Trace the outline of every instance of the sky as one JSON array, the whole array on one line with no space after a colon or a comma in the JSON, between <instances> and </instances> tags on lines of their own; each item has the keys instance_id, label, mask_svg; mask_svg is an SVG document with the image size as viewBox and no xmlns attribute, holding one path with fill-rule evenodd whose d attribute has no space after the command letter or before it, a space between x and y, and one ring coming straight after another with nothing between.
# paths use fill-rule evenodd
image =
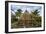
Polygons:
<instances>
[{"instance_id":1,"label":"sky","mask_svg":"<svg viewBox=\"0 0 46 34\"><path fill-rule=\"evenodd\" d=\"M42 9L42 7L40 6L33 6L21 5L11 5L11 8L14 13L15 11L16 13L17 9L21 9L23 12L22 13L26 12L25 11L25 10L29 11L30 14L32 10L33 11L37 9L39 9L37 10L41 12L38 14L42 15L41 14L42 11L41 11Z\"/></svg>"}]
</instances>

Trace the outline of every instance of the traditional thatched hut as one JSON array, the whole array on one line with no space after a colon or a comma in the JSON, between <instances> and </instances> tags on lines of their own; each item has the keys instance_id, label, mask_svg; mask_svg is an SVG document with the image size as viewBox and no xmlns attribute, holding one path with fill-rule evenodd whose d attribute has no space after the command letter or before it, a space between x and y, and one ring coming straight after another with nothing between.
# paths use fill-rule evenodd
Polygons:
<instances>
[{"instance_id":1,"label":"traditional thatched hut","mask_svg":"<svg viewBox=\"0 0 46 34\"><path fill-rule=\"evenodd\" d=\"M33 24L31 24L32 16L30 16L29 12L26 10L21 16L19 20L18 21L19 24L18 24L21 28L21 26L24 27L31 27L29 26Z\"/></svg>"}]
</instances>

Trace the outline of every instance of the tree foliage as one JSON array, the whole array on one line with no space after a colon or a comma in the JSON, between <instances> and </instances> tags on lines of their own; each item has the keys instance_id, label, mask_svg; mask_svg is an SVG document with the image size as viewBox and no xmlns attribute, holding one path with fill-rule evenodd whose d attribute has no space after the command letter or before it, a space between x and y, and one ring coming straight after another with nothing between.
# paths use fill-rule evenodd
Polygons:
<instances>
[{"instance_id":1,"label":"tree foliage","mask_svg":"<svg viewBox=\"0 0 46 34\"><path fill-rule=\"evenodd\" d=\"M20 9L18 9L16 13L15 13L17 17L20 17L22 10Z\"/></svg>"},{"instance_id":2,"label":"tree foliage","mask_svg":"<svg viewBox=\"0 0 46 34\"><path fill-rule=\"evenodd\" d=\"M34 12L31 13L37 16L40 14L38 14L39 12L37 8Z\"/></svg>"}]
</instances>

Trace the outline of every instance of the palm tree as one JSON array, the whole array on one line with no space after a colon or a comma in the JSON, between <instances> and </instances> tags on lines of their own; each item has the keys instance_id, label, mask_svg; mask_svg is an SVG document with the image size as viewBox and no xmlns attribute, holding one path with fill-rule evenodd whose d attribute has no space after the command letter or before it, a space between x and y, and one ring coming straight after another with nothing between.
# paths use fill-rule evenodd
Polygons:
<instances>
[{"instance_id":1,"label":"palm tree","mask_svg":"<svg viewBox=\"0 0 46 34\"><path fill-rule=\"evenodd\" d=\"M20 17L22 10L20 9L18 9L16 13L15 11L16 17Z\"/></svg>"},{"instance_id":2,"label":"palm tree","mask_svg":"<svg viewBox=\"0 0 46 34\"><path fill-rule=\"evenodd\" d=\"M35 26L41 26L41 16L39 14L40 10L39 12L38 9L31 13L32 17L34 20L32 22L34 27Z\"/></svg>"},{"instance_id":3,"label":"palm tree","mask_svg":"<svg viewBox=\"0 0 46 34\"><path fill-rule=\"evenodd\" d=\"M36 16L40 15L38 14L40 11L39 12L37 8L34 12L31 13L34 14Z\"/></svg>"}]
</instances>

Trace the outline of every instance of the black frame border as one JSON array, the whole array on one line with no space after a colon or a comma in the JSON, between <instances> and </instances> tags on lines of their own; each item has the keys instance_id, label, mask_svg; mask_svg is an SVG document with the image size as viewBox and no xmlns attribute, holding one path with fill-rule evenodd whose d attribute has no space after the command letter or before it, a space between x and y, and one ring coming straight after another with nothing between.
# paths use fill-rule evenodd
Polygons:
<instances>
[{"instance_id":1,"label":"black frame border","mask_svg":"<svg viewBox=\"0 0 46 34\"><path fill-rule=\"evenodd\" d=\"M5 1L5 33L17 33L28 32L36 32L45 31L45 3L35 2L30 2L18 1ZM25 3L36 4L43 4L44 6L44 29L42 30L37 30L27 31L23 31L11 32L8 31L8 4L9 2L18 3Z\"/></svg>"}]
</instances>

